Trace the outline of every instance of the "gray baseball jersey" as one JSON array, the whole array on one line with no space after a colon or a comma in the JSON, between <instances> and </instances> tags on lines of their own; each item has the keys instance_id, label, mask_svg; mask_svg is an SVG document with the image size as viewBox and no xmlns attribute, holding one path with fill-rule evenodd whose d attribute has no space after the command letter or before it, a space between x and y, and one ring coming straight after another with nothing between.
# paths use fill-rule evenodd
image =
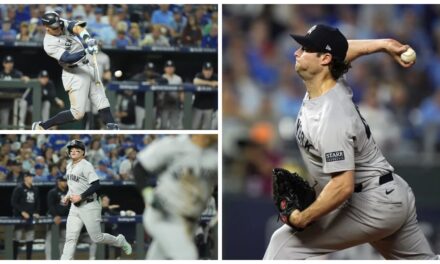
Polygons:
<instances>
[{"instance_id":1,"label":"gray baseball jersey","mask_svg":"<svg viewBox=\"0 0 440 264\"><path fill-rule=\"evenodd\" d=\"M71 161L67 164L66 173L66 177L69 190L67 195L76 194L81 194L87 190L91 185L91 183L99 179L99 178L94 169L92 164L83 158L82 160L75 164Z\"/></svg>"},{"instance_id":2,"label":"gray baseball jersey","mask_svg":"<svg viewBox=\"0 0 440 264\"><path fill-rule=\"evenodd\" d=\"M273 234L263 259L305 259L315 257L364 243L369 243L388 259L437 259L417 223L415 200L412 190L404 180L396 174L392 173L393 169L383 156L374 141L367 123L362 117L353 103L351 90L341 78L334 87L321 96L311 99L306 95L296 123L296 137L303 158L312 178L318 182L318 192L329 182L332 173L354 170L357 186L361 185L343 205L317 220L300 232L294 233L288 225L284 225Z\"/></svg>"},{"instance_id":3,"label":"gray baseball jersey","mask_svg":"<svg viewBox=\"0 0 440 264\"><path fill-rule=\"evenodd\" d=\"M296 138L304 161L310 174L318 183L320 187L325 186L330 179L330 173L355 170L355 182L358 183L364 182L372 178L384 175L394 170L384 157L374 141L368 125L361 115L356 106L351 99L352 95L351 89L347 86L344 80L340 79L335 86L324 95L310 100L307 93L304 99L302 106L298 115L296 126Z\"/></svg>"},{"instance_id":4,"label":"gray baseball jersey","mask_svg":"<svg viewBox=\"0 0 440 264\"><path fill-rule=\"evenodd\" d=\"M63 67L62 80L64 88L69 94L69 98L71 107L70 110L77 121L84 116L86 110L87 98L89 98L94 106L99 110L110 106L109 102L105 94L104 87L95 84L97 76L94 67L90 65L86 55L82 57L77 61L69 64L65 63L60 60L64 52L75 53L84 51L85 47L79 37L68 31L68 25L70 21L64 19L60 19L62 31L61 35L55 36L46 33L43 42L45 52L51 57L57 60L59 64Z\"/></svg>"},{"instance_id":5,"label":"gray baseball jersey","mask_svg":"<svg viewBox=\"0 0 440 264\"><path fill-rule=\"evenodd\" d=\"M127 243L124 236L120 235L116 237L107 233L102 233L100 224L101 220L101 212L102 208L96 198L96 193L93 194L93 199L85 199L78 205L71 205L66 225L66 239L62 253L61 260L73 260L77 242L77 240L84 225L91 239L94 243L108 244L117 247L122 247ZM92 164L83 158L82 160L75 164L69 162L66 169L66 177L69 190L68 195L76 194L80 195L90 187L91 183L99 179L93 168Z\"/></svg>"},{"instance_id":6,"label":"gray baseball jersey","mask_svg":"<svg viewBox=\"0 0 440 264\"><path fill-rule=\"evenodd\" d=\"M154 198L160 200L162 209L157 209L153 206L147 206L143 216L144 227L152 237L153 241L147 253L147 259L197 259L198 255L194 240L194 233L197 226L197 221L203 211L206 207L211 196L214 186L217 182L217 150L213 148L201 148L194 144L188 136L182 136L170 137L172 136L155 141L138 155L138 159L144 168L150 171L157 172L159 176Z\"/></svg>"},{"instance_id":7,"label":"gray baseball jersey","mask_svg":"<svg viewBox=\"0 0 440 264\"><path fill-rule=\"evenodd\" d=\"M138 159L144 168L150 171L159 172L158 183L154 193L166 204L166 208L171 212L175 212L190 217L199 217L202 212L206 207L208 201L211 196L214 187L217 182L217 150L213 148L201 148L194 144L188 136L179 136L175 137L167 137L154 142L138 154Z\"/></svg>"}]
</instances>

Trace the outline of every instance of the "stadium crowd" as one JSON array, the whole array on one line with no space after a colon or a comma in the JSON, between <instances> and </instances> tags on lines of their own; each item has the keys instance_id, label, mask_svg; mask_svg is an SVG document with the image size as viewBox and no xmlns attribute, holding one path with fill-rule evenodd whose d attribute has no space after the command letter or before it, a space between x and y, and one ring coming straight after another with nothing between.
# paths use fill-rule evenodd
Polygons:
<instances>
[{"instance_id":1,"label":"stadium crowd","mask_svg":"<svg viewBox=\"0 0 440 264\"><path fill-rule=\"evenodd\" d=\"M40 18L45 12L54 10L59 13L61 17L70 20L80 20L88 22L88 30L92 33L93 37L102 41L104 45L110 45L116 48L155 46L190 46L210 48L217 48L218 40L217 41L218 16L217 5L170 5L166 4L156 5L129 5L125 4L115 5L66 4L62 5L51 5L36 4L32 5L0 5L0 41L9 42L42 42L45 34L45 28L42 24Z\"/></svg>"},{"instance_id":2,"label":"stadium crowd","mask_svg":"<svg viewBox=\"0 0 440 264\"><path fill-rule=\"evenodd\" d=\"M86 159L92 163L101 181L128 180L133 180L133 176L131 172L132 165L138 151L142 149L158 136L152 135L69 135L54 134L50 135L0 135L0 182L15 182L19 183L23 181L24 172L32 173L34 182L55 182L57 177L65 175L67 163L69 159L66 146L69 141L73 139L80 139L86 144Z\"/></svg>"},{"instance_id":3,"label":"stadium crowd","mask_svg":"<svg viewBox=\"0 0 440 264\"><path fill-rule=\"evenodd\" d=\"M314 24L323 23L338 27L348 39L393 38L414 48L417 53L417 62L412 68L404 69L385 54L376 54L362 58L354 62L346 77L353 90L353 98L370 127L375 140L388 159L410 162L434 162L440 148L440 5L246 5L226 5L223 9L223 148L225 167L224 179L227 192L243 191L250 195L271 194L271 168L278 166L298 166L299 154L293 132L295 121L305 93L305 86L294 70L295 59L294 52L300 47L288 34L304 34Z\"/></svg>"}]
</instances>

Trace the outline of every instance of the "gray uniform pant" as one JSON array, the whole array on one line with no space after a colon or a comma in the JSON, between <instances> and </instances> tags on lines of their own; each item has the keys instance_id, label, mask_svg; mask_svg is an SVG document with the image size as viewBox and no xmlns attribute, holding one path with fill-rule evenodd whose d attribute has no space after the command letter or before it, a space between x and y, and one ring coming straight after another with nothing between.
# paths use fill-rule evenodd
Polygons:
<instances>
[{"instance_id":1,"label":"gray uniform pant","mask_svg":"<svg viewBox=\"0 0 440 264\"><path fill-rule=\"evenodd\" d=\"M198 257L197 249L194 242L194 235L195 225L184 219L183 217L175 215L169 215L165 216L162 212L157 210L151 206L148 206L144 213L143 221L145 229L152 238L153 239L147 253L146 259L157 260L175 259L176 260L196 260Z\"/></svg>"},{"instance_id":2,"label":"gray uniform pant","mask_svg":"<svg viewBox=\"0 0 440 264\"><path fill-rule=\"evenodd\" d=\"M123 243L123 240L106 233L102 233L100 224L101 220L101 206L97 200L89 203L84 203L78 207L74 205L71 205L66 225L66 240L61 258L61 260L69 260L73 259L79 235L84 224L92 242L97 243L108 244L117 247L122 247Z\"/></svg>"},{"instance_id":3,"label":"gray uniform pant","mask_svg":"<svg viewBox=\"0 0 440 264\"><path fill-rule=\"evenodd\" d=\"M213 112L213 109L203 109L193 108L192 125L192 129L198 129L207 130L211 129L211 125Z\"/></svg>"},{"instance_id":4,"label":"gray uniform pant","mask_svg":"<svg viewBox=\"0 0 440 264\"><path fill-rule=\"evenodd\" d=\"M161 124L161 129L171 129L175 130L180 128L181 127L179 123L180 119L180 109L177 107L167 107L162 109L161 110L160 114Z\"/></svg>"},{"instance_id":5,"label":"gray uniform pant","mask_svg":"<svg viewBox=\"0 0 440 264\"><path fill-rule=\"evenodd\" d=\"M96 85L95 80L95 74L94 67L88 64L79 64L79 66L75 68L65 68L62 73L62 79L65 90L68 92L70 103L70 110L76 120L82 119L85 113L88 101L88 97L92 103L98 110L109 107L110 105L105 93L104 87Z\"/></svg>"},{"instance_id":6,"label":"gray uniform pant","mask_svg":"<svg viewBox=\"0 0 440 264\"><path fill-rule=\"evenodd\" d=\"M49 224L48 227L46 234L45 243L45 252L46 260L51 260L52 258L52 253L51 238L52 240L51 231L51 227ZM61 255L63 247L63 246L65 242L66 233L66 229L65 226L60 226L59 231L59 251Z\"/></svg>"},{"instance_id":7,"label":"gray uniform pant","mask_svg":"<svg viewBox=\"0 0 440 264\"><path fill-rule=\"evenodd\" d=\"M438 258L432 251L428 242L418 225L416 214L415 200L412 190L402 178L394 174L394 180L379 186L379 180L375 178L368 181L361 192L353 194L346 204L315 222L301 232L293 233L289 226L284 225L274 232L263 259L307 259L368 242L387 259L434 259Z\"/></svg>"}]
</instances>

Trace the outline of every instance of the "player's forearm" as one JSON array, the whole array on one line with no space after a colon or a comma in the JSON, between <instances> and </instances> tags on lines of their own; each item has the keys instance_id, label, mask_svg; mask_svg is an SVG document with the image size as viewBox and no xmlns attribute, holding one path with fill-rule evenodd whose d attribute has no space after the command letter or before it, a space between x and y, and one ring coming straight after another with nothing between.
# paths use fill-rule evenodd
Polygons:
<instances>
[{"instance_id":1,"label":"player's forearm","mask_svg":"<svg viewBox=\"0 0 440 264\"><path fill-rule=\"evenodd\" d=\"M81 199L83 199L91 195L97 191L100 187L100 185L99 180L94 181L96 182L91 183L91 186L79 196L81 196Z\"/></svg>"},{"instance_id":2,"label":"player's forearm","mask_svg":"<svg viewBox=\"0 0 440 264\"><path fill-rule=\"evenodd\" d=\"M357 58L366 55L378 52L386 51L386 48L388 44L389 40L390 39L370 39L366 40L348 40L349 45L346 57L346 62L351 62Z\"/></svg>"},{"instance_id":3,"label":"player's forearm","mask_svg":"<svg viewBox=\"0 0 440 264\"><path fill-rule=\"evenodd\" d=\"M352 194L354 190L354 171L346 171L334 176L324 188L314 203L304 210L301 214L307 224L308 223L312 222L334 210L344 203Z\"/></svg>"}]
</instances>

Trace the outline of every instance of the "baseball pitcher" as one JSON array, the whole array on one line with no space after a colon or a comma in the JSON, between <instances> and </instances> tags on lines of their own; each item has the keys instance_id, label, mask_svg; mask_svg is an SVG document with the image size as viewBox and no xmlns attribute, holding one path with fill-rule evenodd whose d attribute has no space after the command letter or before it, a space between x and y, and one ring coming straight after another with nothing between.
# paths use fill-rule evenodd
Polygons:
<instances>
[{"instance_id":1,"label":"baseball pitcher","mask_svg":"<svg viewBox=\"0 0 440 264\"><path fill-rule=\"evenodd\" d=\"M80 21L70 21L60 18L57 12L51 11L45 13L41 19L43 24L46 28L46 32L43 43L45 52L51 57L57 60L63 69L62 76L62 81L65 89L69 96L71 106L70 110L63 111L48 120L43 122L39 121L32 124L32 130L44 130L54 126L63 124L77 120L81 120L84 116L86 109L86 105L88 97L92 103L97 109L102 120L106 125L108 129L117 130L118 126L115 122L112 115L109 102L105 94L104 88L98 76L97 69L90 64L86 54L96 55L98 51L97 41L91 37L86 28L86 22Z\"/></svg>"},{"instance_id":2,"label":"baseball pitcher","mask_svg":"<svg viewBox=\"0 0 440 264\"><path fill-rule=\"evenodd\" d=\"M154 142L138 154L137 163L134 167L134 173L137 186L142 192L146 206L143 219L144 227L153 239L152 243L147 253L147 259L198 259L197 249L194 240L194 233L201 215L207 205L217 181L217 151L216 147L217 135L192 135L191 137L185 136L167 137Z\"/></svg>"},{"instance_id":3,"label":"baseball pitcher","mask_svg":"<svg viewBox=\"0 0 440 264\"><path fill-rule=\"evenodd\" d=\"M113 246L122 248L125 254L130 255L132 251L131 245L126 241L125 237L121 234L116 237L106 233L102 233L100 224L101 220L101 213L102 207L98 201L96 192L100 186L98 177L91 163L84 159L85 153L85 146L83 142L78 140L72 140L67 146L69 156L71 159L67 166L66 174L68 189L68 194L63 198L63 203L72 202L67 220L66 227L66 240L61 258L63 260L69 260L73 259L76 246L82 227L85 226L92 241L96 243L108 244Z\"/></svg>"},{"instance_id":4,"label":"baseball pitcher","mask_svg":"<svg viewBox=\"0 0 440 264\"><path fill-rule=\"evenodd\" d=\"M406 182L396 174L375 143L369 127L352 100L352 92L343 77L350 67L349 63L358 57L380 51L386 52L404 67L410 67L414 62L406 63L400 59L400 54L406 51L409 47L391 39L371 40L356 40L348 41L338 29L323 25L315 25L304 35L291 35L301 46L295 53L295 70L304 81L307 91L296 124L296 138L302 157L313 180L316 184L317 196L313 203L305 209L292 210L287 219L287 223L274 232L263 259L305 259L318 256L364 243L369 243L387 259L437 259L417 222L414 194Z\"/></svg>"}]
</instances>

